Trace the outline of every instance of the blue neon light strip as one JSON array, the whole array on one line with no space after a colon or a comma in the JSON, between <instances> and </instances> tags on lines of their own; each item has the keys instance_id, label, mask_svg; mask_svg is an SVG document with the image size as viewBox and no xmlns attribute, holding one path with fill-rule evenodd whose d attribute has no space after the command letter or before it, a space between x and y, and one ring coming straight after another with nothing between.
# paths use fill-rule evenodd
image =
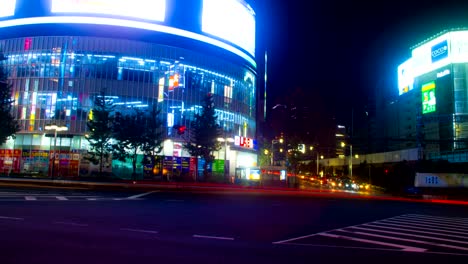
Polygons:
<instances>
[{"instance_id":1,"label":"blue neon light strip","mask_svg":"<svg viewBox=\"0 0 468 264\"><path fill-rule=\"evenodd\" d=\"M0 28L28 25L41 24L83 24L106 25L134 28L147 30L166 33L180 36L196 40L222 48L241 57L247 61L255 68L257 67L255 60L244 52L230 45L215 39L188 31L167 26L142 22L120 19L95 17L73 16L54 16L50 17L38 17L17 19L4 21L0 21Z\"/></svg>"}]
</instances>

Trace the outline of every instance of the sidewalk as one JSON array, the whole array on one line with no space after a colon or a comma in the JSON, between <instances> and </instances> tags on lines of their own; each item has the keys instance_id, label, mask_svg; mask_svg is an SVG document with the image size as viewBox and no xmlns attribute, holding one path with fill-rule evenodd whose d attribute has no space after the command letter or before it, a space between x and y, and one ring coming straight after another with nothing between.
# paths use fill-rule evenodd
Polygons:
<instances>
[{"instance_id":1,"label":"sidewalk","mask_svg":"<svg viewBox=\"0 0 468 264\"><path fill-rule=\"evenodd\" d=\"M268 187L246 186L230 184L195 182L167 182L137 181L132 181L128 180L119 182L102 182L71 180L36 179L26 178L20 178L0 177L0 186L34 187L53 188L79 188L123 191L134 190L139 190L143 191L154 190L191 191L208 192L238 193L267 194L303 196L312 196L330 198L344 198L355 199L378 200L417 202L447 204L468 205L468 199L451 199L447 197L425 195L421 195L417 197L401 197L378 193L362 192L352 192L343 190L327 189L304 189L281 187Z\"/></svg>"}]
</instances>

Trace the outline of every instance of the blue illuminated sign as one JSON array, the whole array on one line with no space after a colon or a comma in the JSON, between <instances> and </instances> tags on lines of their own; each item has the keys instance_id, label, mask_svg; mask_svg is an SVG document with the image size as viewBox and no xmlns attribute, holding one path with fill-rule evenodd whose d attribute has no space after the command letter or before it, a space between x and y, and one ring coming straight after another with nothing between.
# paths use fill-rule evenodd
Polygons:
<instances>
[{"instance_id":1,"label":"blue illuminated sign","mask_svg":"<svg viewBox=\"0 0 468 264\"><path fill-rule=\"evenodd\" d=\"M440 60L448 57L448 44L447 40L445 40L435 45L431 48L431 60L433 63Z\"/></svg>"}]
</instances>

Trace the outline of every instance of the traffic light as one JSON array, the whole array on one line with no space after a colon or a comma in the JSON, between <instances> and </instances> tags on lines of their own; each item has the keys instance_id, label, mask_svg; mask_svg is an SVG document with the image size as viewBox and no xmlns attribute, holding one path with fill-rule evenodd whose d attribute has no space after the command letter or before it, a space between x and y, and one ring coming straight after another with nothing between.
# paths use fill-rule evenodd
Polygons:
<instances>
[{"instance_id":1,"label":"traffic light","mask_svg":"<svg viewBox=\"0 0 468 264\"><path fill-rule=\"evenodd\" d=\"M180 135L184 134L186 130L186 126L184 125L174 125L173 128L177 130L177 134Z\"/></svg>"}]
</instances>

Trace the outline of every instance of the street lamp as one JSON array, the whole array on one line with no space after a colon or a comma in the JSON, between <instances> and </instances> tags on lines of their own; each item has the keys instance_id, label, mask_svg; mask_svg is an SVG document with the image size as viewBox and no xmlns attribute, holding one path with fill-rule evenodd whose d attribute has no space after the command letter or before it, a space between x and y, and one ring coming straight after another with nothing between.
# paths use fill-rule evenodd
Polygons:
<instances>
[{"instance_id":1,"label":"street lamp","mask_svg":"<svg viewBox=\"0 0 468 264\"><path fill-rule=\"evenodd\" d=\"M279 143L282 144L284 143L284 139L282 138L278 139L280 140L274 139L272 140L271 149L271 165L274 166L275 166L275 162L274 155L275 152L274 145ZM283 149L281 148L278 150L281 152L283 152Z\"/></svg>"},{"instance_id":2,"label":"street lamp","mask_svg":"<svg viewBox=\"0 0 468 264\"><path fill-rule=\"evenodd\" d=\"M68 127L64 126L60 126L53 124L51 125L49 125L45 126L45 129L48 130L54 130L54 146L53 157L52 162L53 160L52 168L52 172L51 177L53 180L54 176L55 163L56 155L56 150L57 136L57 132L60 131L67 131L68 129Z\"/></svg>"},{"instance_id":3,"label":"street lamp","mask_svg":"<svg viewBox=\"0 0 468 264\"><path fill-rule=\"evenodd\" d=\"M229 142L234 142L234 139L230 138L218 138L217 140L221 142L224 142L224 177L226 182L230 182L228 180L228 173L229 167L227 161L228 143Z\"/></svg>"}]
</instances>

